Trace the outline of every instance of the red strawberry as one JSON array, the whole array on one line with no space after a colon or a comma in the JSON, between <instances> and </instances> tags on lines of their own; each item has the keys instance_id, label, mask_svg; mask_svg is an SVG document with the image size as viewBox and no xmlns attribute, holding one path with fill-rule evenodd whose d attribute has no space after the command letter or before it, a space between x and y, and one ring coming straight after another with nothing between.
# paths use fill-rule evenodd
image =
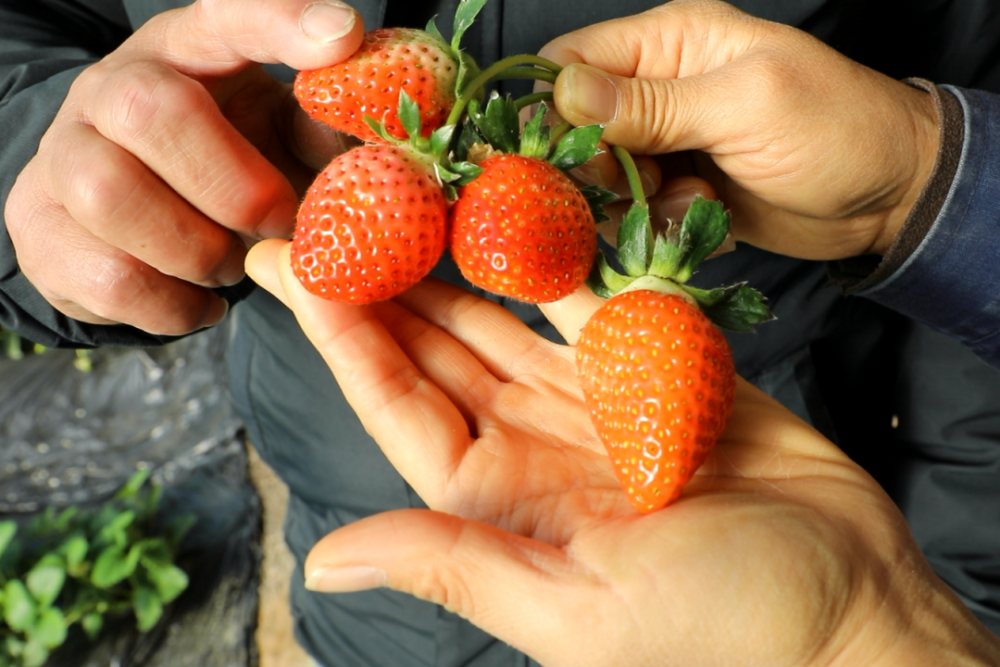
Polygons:
<instances>
[{"instance_id":1,"label":"red strawberry","mask_svg":"<svg viewBox=\"0 0 1000 667\"><path fill-rule=\"evenodd\" d=\"M724 427L731 410L735 387L735 374L728 341L695 304L680 296L645 289L620 293L604 304L583 327L577 349L578 373L598 436L606 445L615 472L633 506L640 512L651 512L675 500L708 454Z\"/></svg>"},{"instance_id":2,"label":"red strawberry","mask_svg":"<svg viewBox=\"0 0 1000 667\"><path fill-rule=\"evenodd\" d=\"M451 209L451 253L466 279L478 286L491 292L534 303L550 302L563 298L581 286L590 272L596 252L596 226L589 204L578 188L556 167L541 159L513 154L503 154L488 158L480 163L482 173L461 189L458 200Z\"/></svg>"},{"instance_id":3,"label":"red strawberry","mask_svg":"<svg viewBox=\"0 0 1000 667\"><path fill-rule=\"evenodd\" d=\"M446 247L447 201L434 172L432 159L399 146L366 145L353 149L333 160L314 182L301 205L291 253L294 273L309 291L328 299L361 304L391 298L418 282L433 268Z\"/></svg>"},{"instance_id":4,"label":"red strawberry","mask_svg":"<svg viewBox=\"0 0 1000 667\"><path fill-rule=\"evenodd\" d=\"M348 59L332 66L298 72L294 88L297 99L310 116L335 128L367 141L382 141L365 122L365 115L384 124L389 135L399 139L409 138L396 112L402 90L419 106L424 137L444 125L455 100L461 58L440 38L426 31L406 28L385 28L367 32L360 48Z\"/></svg>"},{"instance_id":5,"label":"red strawberry","mask_svg":"<svg viewBox=\"0 0 1000 667\"><path fill-rule=\"evenodd\" d=\"M592 285L597 293L610 298L583 327L577 349L577 372L594 425L609 454L615 473L635 509L646 514L675 501L720 436L732 408L736 377L729 345L715 324L736 330L750 330L754 324L772 318L759 293L741 284L709 291L685 285L699 263L718 247L729 231L729 218L719 203L698 198L691 205L681 225L672 224L659 236L654 236L645 203L640 196L620 226L617 256L626 274L617 273L601 254L599 266L603 285Z\"/></svg>"}]
</instances>

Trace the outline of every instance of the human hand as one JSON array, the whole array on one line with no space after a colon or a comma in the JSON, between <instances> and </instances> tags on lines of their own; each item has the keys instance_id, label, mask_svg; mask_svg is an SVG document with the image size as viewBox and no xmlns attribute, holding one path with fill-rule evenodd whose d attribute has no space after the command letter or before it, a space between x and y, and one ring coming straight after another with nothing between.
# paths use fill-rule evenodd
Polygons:
<instances>
[{"instance_id":1,"label":"human hand","mask_svg":"<svg viewBox=\"0 0 1000 667\"><path fill-rule=\"evenodd\" d=\"M640 14L591 26L553 40L540 54L566 67L555 83L555 105L561 115L574 124L606 123L605 139L640 155L695 151L687 157L732 212L734 237L774 252L810 259L833 259L869 253L885 253L932 171L938 144L937 116L931 96L855 63L800 30L754 18L717 0L677 0Z\"/></svg>"},{"instance_id":2,"label":"human hand","mask_svg":"<svg viewBox=\"0 0 1000 667\"><path fill-rule=\"evenodd\" d=\"M236 283L244 276L245 238L291 235L300 189L306 188L314 171L343 146L340 137L305 117L287 86L267 74L257 63L285 63L294 68L316 67L344 59L359 46L364 28L358 14L339 2L222 0L200 2L155 16L115 51L79 75L31 161L20 174L7 202L5 217L21 271L51 305L72 318L98 324L125 323L156 334L182 334L216 323L224 316L228 305L209 288Z\"/></svg>"},{"instance_id":3,"label":"human hand","mask_svg":"<svg viewBox=\"0 0 1000 667\"><path fill-rule=\"evenodd\" d=\"M307 294L289 270L288 243L266 240L249 251L247 273L291 307L303 328L331 368L351 404L392 463L432 509L388 511L339 529L320 541L306 561L309 588L337 593L386 586L445 606L546 665L658 665L795 665L887 665L998 664L998 643L931 572L911 538L901 515L875 482L828 441L760 391L740 380L734 411L722 439L678 501L661 511L642 516L630 508L590 423L575 376L573 348L543 340L503 308L453 286L428 279L392 301L362 307L328 301ZM583 289L565 300L545 306L547 314L571 342L599 301Z\"/></svg>"}]
</instances>

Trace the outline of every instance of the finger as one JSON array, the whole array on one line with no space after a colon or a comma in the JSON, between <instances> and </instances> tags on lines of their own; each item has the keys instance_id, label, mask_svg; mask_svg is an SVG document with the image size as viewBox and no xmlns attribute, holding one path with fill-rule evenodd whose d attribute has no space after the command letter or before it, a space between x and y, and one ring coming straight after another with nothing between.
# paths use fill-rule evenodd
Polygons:
<instances>
[{"instance_id":1,"label":"finger","mask_svg":"<svg viewBox=\"0 0 1000 667\"><path fill-rule=\"evenodd\" d=\"M545 664L568 664L564 649L553 642L553 637L574 637L576 642L589 642L582 630L602 616L600 609L586 614L603 585L597 578L589 579L585 568L554 546L509 533L484 523L424 510L401 510L367 518L329 534L314 547L306 561L307 589L326 592L346 592L384 586L439 604Z\"/></svg>"},{"instance_id":2,"label":"finger","mask_svg":"<svg viewBox=\"0 0 1000 667\"><path fill-rule=\"evenodd\" d=\"M262 259L273 258L277 261L277 274L288 305L294 313L303 331L322 356L366 429L379 444L388 458L425 501L433 502L444 489L445 481L454 471L472 440L466 416L402 349L376 312L400 308L390 302L371 307L325 300L306 291L291 270L289 242L279 246L270 243L253 252L248 267L256 276ZM263 284L273 284L269 278Z\"/></svg>"},{"instance_id":3,"label":"finger","mask_svg":"<svg viewBox=\"0 0 1000 667\"><path fill-rule=\"evenodd\" d=\"M397 302L427 321L446 331L477 359L485 371L502 382L508 382L522 375L537 375L547 379L561 387L565 384L566 368L570 357L562 347L551 343L540 337L507 309L459 287L432 279L426 279L395 299Z\"/></svg>"},{"instance_id":4,"label":"finger","mask_svg":"<svg viewBox=\"0 0 1000 667\"><path fill-rule=\"evenodd\" d=\"M290 183L227 119L210 93L201 83L155 61L121 61L120 55L89 68L77 79L70 97L73 101L61 111L58 127L66 127L65 132L48 135L41 148L53 155L59 155L58 143L66 133L77 134L90 125L108 141L124 148L206 216L231 230L256 238L287 233L297 208L298 198Z\"/></svg>"},{"instance_id":5,"label":"finger","mask_svg":"<svg viewBox=\"0 0 1000 667\"><path fill-rule=\"evenodd\" d=\"M8 230L18 254L19 268L41 295L65 315L84 322L99 324L127 323L149 333L161 335L183 335L219 323L228 311L228 303L208 289L159 273L144 263L95 237L71 219L60 205L36 189L8 199ZM23 171L21 177L31 176Z\"/></svg>"},{"instance_id":6,"label":"finger","mask_svg":"<svg viewBox=\"0 0 1000 667\"><path fill-rule=\"evenodd\" d=\"M281 301L286 307L290 307L290 305L278 272L278 264L281 251L284 246L288 245L287 241L280 239L268 239L254 244L249 250L245 259L245 269L248 276L259 286L263 288Z\"/></svg>"},{"instance_id":7,"label":"finger","mask_svg":"<svg viewBox=\"0 0 1000 667\"><path fill-rule=\"evenodd\" d=\"M50 139L59 142L61 150L57 153L49 152L43 173L50 175L50 187L55 198L62 203L72 218L106 243L115 246L164 274L209 287L235 284L243 278L244 243L237 235L219 226L191 206L131 154L98 134L91 126L73 123L70 130Z\"/></svg>"},{"instance_id":8,"label":"finger","mask_svg":"<svg viewBox=\"0 0 1000 667\"><path fill-rule=\"evenodd\" d=\"M596 296L588 287L584 286L568 296L558 301L539 305L541 311L570 345L575 345L580 336L580 332L587 321L604 302L602 298Z\"/></svg>"},{"instance_id":9,"label":"finger","mask_svg":"<svg viewBox=\"0 0 1000 667\"><path fill-rule=\"evenodd\" d=\"M192 76L226 76L242 69L251 63L283 63L294 69L312 69L341 61L357 50L365 33L362 17L347 4L333 0L295 0L261 3L256 0L230 0L226 2L196 2L185 8L160 14L144 26L142 39L131 40L128 47L135 56L160 60Z\"/></svg>"}]
</instances>

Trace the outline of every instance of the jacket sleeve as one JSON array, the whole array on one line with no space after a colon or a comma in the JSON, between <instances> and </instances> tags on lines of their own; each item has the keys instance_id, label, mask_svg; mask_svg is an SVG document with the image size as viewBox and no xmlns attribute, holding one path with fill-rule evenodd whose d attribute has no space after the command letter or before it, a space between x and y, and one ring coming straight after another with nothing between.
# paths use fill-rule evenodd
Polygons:
<instances>
[{"instance_id":1,"label":"jacket sleeve","mask_svg":"<svg viewBox=\"0 0 1000 667\"><path fill-rule=\"evenodd\" d=\"M131 32L123 5L115 0L87 4L66 0L0 0L0 212L5 209L7 198L18 175L37 150L39 140L52 121L74 79L80 71L116 48ZM109 345L150 345L165 342L166 338L147 334L131 327L89 325L64 316L49 305L19 271L16 256L4 222L0 227L0 325L47 347L83 347Z\"/></svg>"},{"instance_id":2,"label":"jacket sleeve","mask_svg":"<svg viewBox=\"0 0 1000 667\"><path fill-rule=\"evenodd\" d=\"M943 86L960 102L964 119L964 131L956 171L936 217L911 254L889 275L877 283L854 292L882 304L959 341L990 365L1000 368L1000 210L1000 95L948 86Z\"/></svg>"}]
</instances>

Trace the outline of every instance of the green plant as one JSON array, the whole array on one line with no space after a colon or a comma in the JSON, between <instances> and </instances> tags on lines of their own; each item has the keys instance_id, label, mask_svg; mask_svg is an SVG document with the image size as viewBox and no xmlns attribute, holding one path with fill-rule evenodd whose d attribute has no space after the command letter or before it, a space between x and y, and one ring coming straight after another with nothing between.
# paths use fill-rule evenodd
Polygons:
<instances>
[{"instance_id":1,"label":"green plant","mask_svg":"<svg viewBox=\"0 0 1000 667\"><path fill-rule=\"evenodd\" d=\"M183 517L161 526L156 515L163 488L147 482L149 471L138 471L111 500L92 508L69 507L61 511L50 508L22 526L11 520L0 521L0 667L40 667L53 651L65 642L69 629L77 623L91 640L99 635L107 616L134 614L139 631L150 630L162 616L165 605L174 600L188 585L188 575L174 563L180 540L193 523L192 517Z\"/></svg>"}]
</instances>

